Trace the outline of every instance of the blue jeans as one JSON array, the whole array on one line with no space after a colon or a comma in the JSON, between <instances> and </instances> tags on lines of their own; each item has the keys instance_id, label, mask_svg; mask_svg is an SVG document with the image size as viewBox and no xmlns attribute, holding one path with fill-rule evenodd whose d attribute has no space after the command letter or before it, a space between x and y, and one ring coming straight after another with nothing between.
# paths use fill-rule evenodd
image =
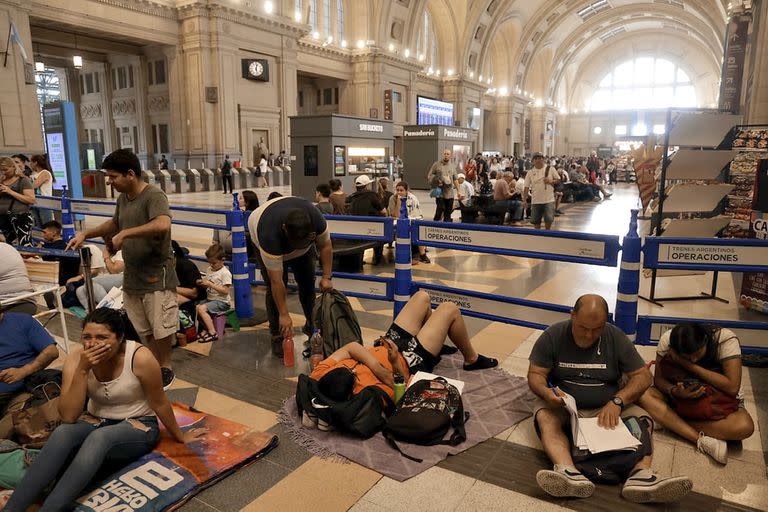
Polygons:
<instances>
[{"instance_id":1,"label":"blue jeans","mask_svg":"<svg viewBox=\"0 0 768 512\"><path fill-rule=\"evenodd\" d=\"M55 486L40 508L41 512L65 510L83 492L105 460L133 461L152 450L159 440L159 430L157 418L152 415L136 419L145 430L132 425L126 420L103 420L97 425L81 420L73 424L63 424L55 430L7 503L5 512L25 512L35 501L45 488L61 474ZM64 467L70 459L70 464Z\"/></svg>"},{"instance_id":2,"label":"blue jeans","mask_svg":"<svg viewBox=\"0 0 768 512\"><path fill-rule=\"evenodd\" d=\"M122 272L114 274L107 273L98 275L92 279L94 298L94 302L97 306L106 296L113 287L119 287L123 285L123 273ZM76 291L76 295L83 308L88 308L87 300L86 287L81 285Z\"/></svg>"},{"instance_id":3,"label":"blue jeans","mask_svg":"<svg viewBox=\"0 0 768 512\"><path fill-rule=\"evenodd\" d=\"M523 213L522 202L516 199L508 199L506 200L496 201L494 205L500 213L504 212L508 212L510 216L510 221L520 221L523 217ZM502 217L501 221L503 222L504 218Z\"/></svg>"}]
</instances>

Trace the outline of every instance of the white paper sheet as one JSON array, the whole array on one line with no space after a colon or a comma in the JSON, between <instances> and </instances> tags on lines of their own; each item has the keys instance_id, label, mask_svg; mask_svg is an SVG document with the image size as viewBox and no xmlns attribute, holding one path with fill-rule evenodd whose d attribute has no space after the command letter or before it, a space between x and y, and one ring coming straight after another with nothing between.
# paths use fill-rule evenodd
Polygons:
<instances>
[{"instance_id":1,"label":"white paper sheet","mask_svg":"<svg viewBox=\"0 0 768 512\"><path fill-rule=\"evenodd\" d=\"M598 426L598 418L579 418L579 428L587 442L588 448L591 453L595 454L607 451L631 449L642 444L639 440L632 435L621 419L615 429L608 429Z\"/></svg>"}]
</instances>

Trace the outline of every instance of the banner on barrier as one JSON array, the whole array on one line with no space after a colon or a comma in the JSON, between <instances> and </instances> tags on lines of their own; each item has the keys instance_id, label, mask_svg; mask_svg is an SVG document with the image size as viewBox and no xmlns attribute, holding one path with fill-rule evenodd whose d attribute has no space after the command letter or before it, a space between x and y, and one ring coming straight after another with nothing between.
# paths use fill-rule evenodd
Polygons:
<instances>
[{"instance_id":1,"label":"banner on barrier","mask_svg":"<svg viewBox=\"0 0 768 512\"><path fill-rule=\"evenodd\" d=\"M741 347L768 349L768 339L765 334L768 329L768 323L758 322L748 322L705 319L643 316L639 316L638 319L636 343L644 345L656 345L663 333L673 329L679 322L689 322L712 323L731 330L738 336Z\"/></svg>"},{"instance_id":2,"label":"banner on barrier","mask_svg":"<svg viewBox=\"0 0 768 512\"><path fill-rule=\"evenodd\" d=\"M568 307L522 300L490 294L474 293L470 295L450 288L418 283L416 287L427 292L433 304L451 302L457 305L466 315L544 328L559 321L566 320L570 317Z\"/></svg>"},{"instance_id":3,"label":"banner on barrier","mask_svg":"<svg viewBox=\"0 0 768 512\"><path fill-rule=\"evenodd\" d=\"M418 222L414 243L435 246L467 247L468 250L526 257L543 257L550 259L616 266L618 247L618 237L579 234L549 233L539 233L528 230L514 230L514 228L496 229L492 228L480 229L468 229L462 226L440 225Z\"/></svg>"},{"instance_id":4,"label":"banner on barrier","mask_svg":"<svg viewBox=\"0 0 768 512\"><path fill-rule=\"evenodd\" d=\"M228 229L228 216L229 212L225 210L215 211L217 210L207 210L191 209L172 206L170 209L172 214L173 222L181 224L196 226Z\"/></svg>"},{"instance_id":5,"label":"banner on barrier","mask_svg":"<svg viewBox=\"0 0 768 512\"><path fill-rule=\"evenodd\" d=\"M70 202L71 213L86 214L111 217L114 215L116 206L114 202L88 201L73 199Z\"/></svg>"},{"instance_id":6,"label":"banner on barrier","mask_svg":"<svg viewBox=\"0 0 768 512\"><path fill-rule=\"evenodd\" d=\"M392 219L388 218L381 218L381 220L369 220L365 218L346 217L348 218L327 218L327 224L332 237L341 238L376 239L388 242L392 241L393 237L393 227Z\"/></svg>"},{"instance_id":7,"label":"banner on barrier","mask_svg":"<svg viewBox=\"0 0 768 512\"><path fill-rule=\"evenodd\" d=\"M59 198L44 196L37 196L35 205L32 206L36 208L58 211L62 210L61 209L61 199Z\"/></svg>"},{"instance_id":8,"label":"banner on barrier","mask_svg":"<svg viewBox=\"0 0 768 512\"><path fill-rule=\"evenodd\" d=\"M768 271L768 243L755 240L733 240L715 239L707 243L700 239L671 239L667 240L648 237L645 241L644 249L645 254L644 267L651 268L682 269L693 270L748 271Z\"/></svg>"}]
</instances>

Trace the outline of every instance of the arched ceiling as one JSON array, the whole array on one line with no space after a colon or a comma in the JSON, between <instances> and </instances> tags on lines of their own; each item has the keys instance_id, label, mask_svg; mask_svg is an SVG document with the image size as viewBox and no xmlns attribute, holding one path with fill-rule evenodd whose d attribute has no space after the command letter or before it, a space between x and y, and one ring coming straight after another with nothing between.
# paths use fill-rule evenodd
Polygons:
<instances>
[{"instance_id":1,"label":"arched ceiling","mask_svg":"<svg viewBox=\"0 0 768 512\"><path fill-rule=\"evenodd\" d=\"M472 73L475 80L482 74L484 79L493 74L493 87L532 91L537 98L572 101L580 71L593 68L594 60L609 52L614 60L626 60L647 50L644 40L652 38L685 48L684 57L696 61L696 72L714 83L718 80L729 0L422 0L401 1L391 0L395 5L408 5L409 15L406 21L408 44L413 44L418 35L418 18L426 8L431 13L439 43L439 65L446 69L453 69L467 77ZM623 59L610 49L619 41L625 54Z\"/></svg>"}]
</instances>

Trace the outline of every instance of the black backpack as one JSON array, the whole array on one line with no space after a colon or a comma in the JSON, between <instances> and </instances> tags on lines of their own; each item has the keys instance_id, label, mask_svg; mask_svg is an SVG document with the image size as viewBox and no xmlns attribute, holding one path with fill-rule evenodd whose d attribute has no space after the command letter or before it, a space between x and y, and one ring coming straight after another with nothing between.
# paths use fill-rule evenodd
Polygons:
<instances>
[{"instance_id":1,"label":"black backpack","mask_svg":"<svg viewBox=\"0 0 768 512\"><path fill-rule=\"evenodd\" d=\"M355 313L345 295L336 289L321 294L315 304L313 315L314 326L319 329L323 339L324 356L328 357L335 351L350 342L357 342L362 344L362 332Z\"/></svg>"},{"instance_id":2,"label":"black backpack","mask_svg":"<svg viewBox=\"0 0 768 512\"><path fill-rule=\"evenodd\" d=\"M641 445L631 450L622 450L610 451L596 454L592 454L587 450L574 449L573 458L575 467L593 483L616 484L624 482L629 476L631 471L642 458L652 453L652 444L651 437L653 429L653 422L646 416L641 417L631 416L623 419L623 420L629 430L637 439L641 441Z\"/></svg>"},{"instance_id":3,"label":"black backpack","mask_svg":"<svg viewBox=\"0 0 768 512\"><path fill-rule=\"evenodd\" d=\"M422 460L403 453L395 441L401 441L425 446L438 445L456 446L466 440L465 423L469 417L469 413L464 411L461 395L456 387L441 377L435 379L418 381L408 388L398 404L395 412L388 420L383 430L384 437L390 445L405 457L416 462L422 462ZM451 427L454 430L449 439L444 440Z\"/></svg>"},{"instance_id":4,"label":"black backpack","mask_svg":"<svg viewBox=\"0 0 768 512\"><path fill-rule=\"evenodd\" d=\"M386 422L386 417L394 411L394 404L389 396L377 386L369 386L363 389L349 400L341 402L334 401L323 394L320 390L317 381L304 374L299 375L296 396L297 407L300 416L306 411L331 425L335 430L358 437L366 439L381 431Z\"/></svg>"}]
</instances>

